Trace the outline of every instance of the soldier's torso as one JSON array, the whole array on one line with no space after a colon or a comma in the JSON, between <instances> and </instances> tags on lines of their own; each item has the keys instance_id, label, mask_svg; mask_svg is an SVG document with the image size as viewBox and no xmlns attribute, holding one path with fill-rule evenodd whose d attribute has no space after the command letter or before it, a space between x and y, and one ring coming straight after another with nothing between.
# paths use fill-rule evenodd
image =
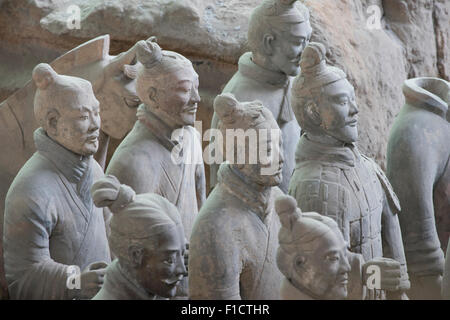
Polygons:
<instances>
[{"instance_id":1,"label":"soldier's torso","mask_svg":"<svg viewBox=\"0 0 450 320\"><path fill-rule=\"evenodd\" d=\"M344 238L348 243L352 252L361 253L366 261L376 257L382 256L381 222L385 196L383 189L375 171L372 167L371 161L363 157L358 157L354 167L344 168L318 162L307 162L303 165L298 164L291 181L289 193L297 199L298 204L302 211L315 211L321 214L331 217L336 220L343 234Z\"/></svg>"}]
</instances>

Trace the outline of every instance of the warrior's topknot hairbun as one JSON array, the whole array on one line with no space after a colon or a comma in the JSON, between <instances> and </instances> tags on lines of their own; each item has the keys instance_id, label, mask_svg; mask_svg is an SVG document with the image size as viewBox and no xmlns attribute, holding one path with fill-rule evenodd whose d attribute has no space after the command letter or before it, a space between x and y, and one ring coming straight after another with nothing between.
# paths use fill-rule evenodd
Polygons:
<instances>
[{"instance_id":1,"label":"warrior's topknot hairbun","mask_svg":"<svg viewBox=\"0 0 450 320\"><path fill-rule=\"evenodd\" d=\"M49 64L43 63L39 63L33 70L32 74L32 78L36 85L40 90L44 90L48 88L48 86L54 82L57 75L57 74Z\"/></svg>"},{"instance_id":2,"label":"warrior's topknot hairbun","mask_svg":"<svg viewBox=\"0 0 450 320\"><path fill-rule=\"evenodd\" d=\"M153 67L159 63L162 59L163 55L162 56L162 51L160 47L156 42L157 41L156 37L152 37L147 40L142 40L137 43L137 57L138 61L142 63L148 69Z\"/></svg>"},{"instance_id":3,"label":"warrior's topknot hairbun","mask_svg":"<svg viewBox=\"0 0 450 320\"><path fill-rule=\"evenodd\" d=\"M121 184L115 176L111 175L107 175L103 178L98 180L92 187L92 195L94 203L98 207L104 207L108 206L114 214L115 213L125 207L132 202L135 197L135 193L133 189L126 185Z\"/></svg>"}]
</instances>

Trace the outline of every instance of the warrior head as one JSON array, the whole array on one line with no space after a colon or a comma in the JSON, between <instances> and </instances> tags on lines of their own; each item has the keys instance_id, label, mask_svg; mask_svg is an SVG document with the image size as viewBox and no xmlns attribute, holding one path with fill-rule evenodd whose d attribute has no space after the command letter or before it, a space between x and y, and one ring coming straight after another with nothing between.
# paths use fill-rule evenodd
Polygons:
<instances>
[{"instance_id":1,"label":"warrior head","mask_svg":"<svg viewBox=\"0 0 450 320\"><path fill-rule=\"evenodd\" d=\"M138 287L143 288L147 293L169 298L175 296L177 285L187 273L184 263L184 254L186 247L186 242L180 216L175 206L166 199L156 194L149 193L136 195L134 191L128 186L120 184L116 177L108 175L94 183L92 190L93 202L99 207L109 206L113 214L110 223L111 232L109 238L110 249L117 256L120 267Z\"/></svg>"},{"instance_id":2,"label":"warrior head","mask_svg":"<svg viewBox=\"0 0 450 320\"><path fill-rule=\"evenodd\" d=\"M300 62L301 72L295 79L292 90L293 110L300 125L308 134L331 137L335 140L346 143L352 143L356 141L358 136L357 124L358 116L357 118L358 109L356 104L354 87L349 82L346 78L346 74L341 69L327 65L325 60L326 48L320 43L311 43L305 48Z\"/></svg>"},{"instance_id":3,"label":"warrior head","mask_svg":"<svg viewBox=\"0 0 450 320\"><path fill-rule=\"evenodd\" d=\"M94 95L92 87L90 82L80 78L62 75L57 74L49 64L41 63L34 68L32 77L37 88L34 100L34 112L38 125L44 129L49 137L57 142L67 149L77 154L85 156L92 155L97 151L100 122L99 109L99 103Z\"/></svg>"},{"instance_id":4,"label":"warrior head","mask_svg":"<svg viewBox=\"0 0 450 320\"><path fill-rule=\"evenodd\" d=\"M198 75L194 70L191 62L181 55L175 52L162 50L155 41L155 37L145 41L139 41L137 45L137 52L138 60L142 65L139 69L137 76L137 94L147 109L153 113L168 125L173 128L178 128L187 125L194 125L196 114L198 104L200 100L198 89L199 82Z\"/></svg>"},{"instance_id":5,"label":"warrior head","mask_svg":"<svg viewBox=\"0 0 450 320\"><path fill-rule=\"evenodd\" d=\"M276 200L275 207L280 219L282 226L279 232L279 247L277 253L277 264L280 270L292 285L304 293L320 299L342 299L347 297L347 285L348 275L351 270L347 255L347 244L344 240L336 222L332 219L314 212L302 213L297 207L296 200L289 196L283 196Z\"/></svg>"},{"instance_id":6,"label":"warrior head","mask_svg":"<svg viewBox=\"0 0 450 320\"><path fill-rule=\"evenodd\" d=\"M258 64L267 69L283 73L290 76L296 76L299 72L299 62L302 51L309 42L312 32L309 20L309 11L304 5L294 0L265 0L254 10L249 20L248 39L249 46L253 54L253 61Z\"/></svg>"}]
</instances>

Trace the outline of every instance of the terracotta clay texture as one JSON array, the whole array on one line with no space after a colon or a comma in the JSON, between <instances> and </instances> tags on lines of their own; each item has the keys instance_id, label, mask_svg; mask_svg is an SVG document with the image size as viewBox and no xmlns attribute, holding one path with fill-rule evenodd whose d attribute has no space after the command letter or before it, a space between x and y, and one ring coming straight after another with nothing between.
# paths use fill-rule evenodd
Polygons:
<instances>
[{"instance_id":1,"label":"terracotta clay texture","mask_svg":"<svg viewBox=\"0 0 450 320\"><path fill-rule=\"evenodd\" d=\"M366 261L382 256L395 259L402 264L403 277L407 278L406 265L398 216L400 209L398 200L383 172L374 161L360 153L354 144L358 137L357 120L358 109L355 100L354 88L346 79L345 73L338 68L327 66L325 60L325 47L319 43L310 43L303 53L301 63L302 72L296 79L293 86L293 106L296 117L305 132L301 138L296 150L296 167L289 186L289 194L295 198L302 211L314 211L332 218L336 220L351 251L362 254Z\"/></svg>"},{"instance_id":2,"label":"terracotta clay texture","mask_svg":"<svg viewBox=\"0 0 450 320\"><path fill-rule=\"evenodd\" d=\"M177 286L187 273L184 256L186 249L186 242L182 224L179 213L175 206L166 199L156 194L143 194L137 195L130 187L120 184L116 177L109 175L97 181L92 188L93 200L98 207L108 206L113 214L111 221L111 233L108 238L111 249L118 258L108 267L105 277L105 283L93 300L154 300L175 297Z\"/></svg>"},{"instance_id":3,"label":"terracotta clay texture","mask_svg":"<svg viewBox=\"0 0 450 320\"><path fill-rule=\"evenodd\" d=\"M198 92L198 76L192 67L191 62L182 56L174 52L162 50L155 42L149 40L138 43L138 58L141 64L137 77L137 92L143 103L138 110L138 120L131 131L118 147L111 160L106 172L117 177L121 182L130 186L138 193L156 193L166 198L178 208L184 225L186 236L189 240L194 219L205 198L205 181L199 133L193 127L199 99Z\"/></svg>"},{"instance_id":4,"label":"terracotta clay texture","mask_svg":"<svg viewBox=\"0 0 450 320\"><path fill-rule=\"evenodd\" d=\"M279 246L277 256L277 264L284 277L281 289L281 298L287 300L323 300L356 299L366 299L367 269L376 266L380 269L380 278L379 289L397 291L401 288L405 289L409 288L409 281L403 281L401 274L401 266L399 262L386 258L378 258L365 263L362 255L348 251L347 245L335 220L331 218L314 212L302 213L297 207L296 200L289 196L282 196L277 199L275 204L282 226L279 233Z\"/></svg>"},{"instance_id":5,"label":"terracotta clay texture","mask_svg":"<svg viewBox=\"0 0 450 320\"><path fill-rule=\"evenodd\" d=\"M277 237L280 223L274 209L274 199L283 193L277 186L281 181L282 157L270 159L276 170L271 174L263 175L261 161L250 165L248 160L241 164L222 163L218 173L218 184L209 196L196 219L191 237L189 253L189 295L191 299L278 299L281 276L276 264ZM280 135L278 126L270 111L262 106L260 102L239 103L233 95L227 93L218 96L215 100L215 110L221 120L220 129L224 136L226 130L247 129L257 129L273 130ZM278 155L283 152L275 140L271 140L273 155ZM234 153L244 152L248 158L250 146L235 146ZM258 149L264 144L269 145L269 138L265 138L259 135Z\"/></svg>"},{"instance_id":6,"label":"terracotta clay texture","mask_svg":"<svg viewBox=\"0 0 450 320\"><path fill-rule=\"evenodd\" d=\"M96 96L100 103L100 111L102 122L99 140L100 144L95 157L103 168L105 164L108 145L110 137L121 139L132 127L136 119L136 112L139 101L136 94L134 75L130 70L135 62L135 46L117 56L109 55L110 40L108 34L91 40L71 50L50 63L56 72L83 78L91 82ZM3 223L4 201L9 187L19 170L36 150L33 139L33 132L38 126L33 113L33 101L36 90L35 84L31 81L0 104L0 134L2 138L1 145L8 149L7 153L0 153L0 230Z\"/></svg>"},{"instance_id":7,"label":"terracotta clay texture","mask_svg":"<svg viewBox=\"0 0 450 320\"><path fill-rule=\"evenodd\" d=\"M33 78L37 88L34 103L34 111L37 122L41 127L34 132L34 139L37 150L21 169L10 187L6 199L3 242L6 278L11 299L52 299L91 298L98 290L98 284L102 284L105 265L110 261L110 257L102 209L95 208L90 193L90 189L94 181L104 175L103 171L92 156L97 150L100 124L99 104L94 95L91 84L87 81L79 78L59 75L47 64L40 64L33 70ZM81 274L80 281L81 288L69 287L70 266L78 267Z\"/></svg>"},{"instance_id":8,"label":"terracotta clay texture","mask_svg":"<svg viewBox=\"0 0 450 320\"><path fill-rule=\"evenodd\" d=\"M440 283L444 265L444 254L450 233L450 164L450 127L449 123L450 113L448 106L450 99L450 84L443 79L431 78L413 78L405 81L403 88L406 102L394 123L390 133L387 155L387 174L400 200L402 207L402 213L399 217L405 246L405 252L412 283L411 295L419 299L440 298Z\"/></svg>"},{"instance_id":9,"label":"terracotta clay texture","mask_svg":"<svg viewBox=\"0 0 450 320\"><path fill-rule=\"evenodd\" d=\"M300 134L300 128L295 120L290 103L290 92L293 76L297 75L299 71L298 63L303 49L310 39L312 30L309 21L309 13L307 8L295 1L268 0L261 3L252 13L249 24L248 39L251 51L244 54L239 60L239 69L223 89L224 93L230 92L240 101L247 101L260 100L273 114L283 134L284 154L283 181L279 187L286 193L293 170L295 163L294 153ZM210 169L210 188L214 187L216 183L219 164L211 164ZM219 127L217 114L213 114L211 128Z\"/></svg>"}]
</instances>

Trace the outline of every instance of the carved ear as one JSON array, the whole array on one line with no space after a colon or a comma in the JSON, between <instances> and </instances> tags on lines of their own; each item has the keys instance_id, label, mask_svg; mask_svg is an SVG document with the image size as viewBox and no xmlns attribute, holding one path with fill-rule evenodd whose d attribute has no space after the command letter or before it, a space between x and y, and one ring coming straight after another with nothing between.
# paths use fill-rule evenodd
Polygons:
<instances>
[{"instance_id":1,"label":"carved ear","mask_svg":"<svg viewBox=\"0 0 450 320\"><path fill-rule=\"evenodd\" d=\"M138 245L130 245L128 249L129 258L131 262L131 263L134 267L138 267L142 265L142 262L144 254L144 248Z\"/></svg>"},{"instance_id":2,"label":"carved ear","mask_svg":"<svg viewBox=\"0 0 450 320\"><path fill-rule=\"evenodd\" d=\"M310 100L307 104L306 108L306 112L308 117L314 124L314 125L319 126L322 122L322 120L320 115L317 109L317 107L316 103L312 100Z\"/></svg>"},{"instance_id":3,"label":"carved ear","mask_svg":"<svg viewBox=\"0 0 450 320\"><path fill-rule=\"evenodd\" d=\"M263 38L263 46L264 54L268 56L274 55L273 54L274 50L273 46L273 42L275 39L273 35L271 34L265 34Z\"/></svg>"},{"instance_id":4,"label":"carved ear","mask_svg":"<svg viewBox=\"0 0 450 320\"><path fill-rule=\"evenodd\" d=\"M296 271L301 270L304 268L304 265L307 259L306 258L304 255L298 255L294 260L294 268Z\"/></svg>"},{"instance_id":5,"label":"carved ear","mask_svg":"<svg viewBox=\"0 0 450 320\"><path fill-rule=\"evenodd\" d=\"M47 133L51 136L57 136L58 134L57 125L60 118L60 114L58 110L54 108L51 108L47 113L45 119L45 129Z\"/></svg>"},{"instance_id":6,"label":"carved ear","mask_svg":"<svg viewBox=\"0 0 450 320\"><path fill-rule=\"evenodd\" d=\"M148 90L148 95L149 99L157 105L156 101L157 97L157 89L154 87L150 87Z\"/></svg>"}]
</instances>

